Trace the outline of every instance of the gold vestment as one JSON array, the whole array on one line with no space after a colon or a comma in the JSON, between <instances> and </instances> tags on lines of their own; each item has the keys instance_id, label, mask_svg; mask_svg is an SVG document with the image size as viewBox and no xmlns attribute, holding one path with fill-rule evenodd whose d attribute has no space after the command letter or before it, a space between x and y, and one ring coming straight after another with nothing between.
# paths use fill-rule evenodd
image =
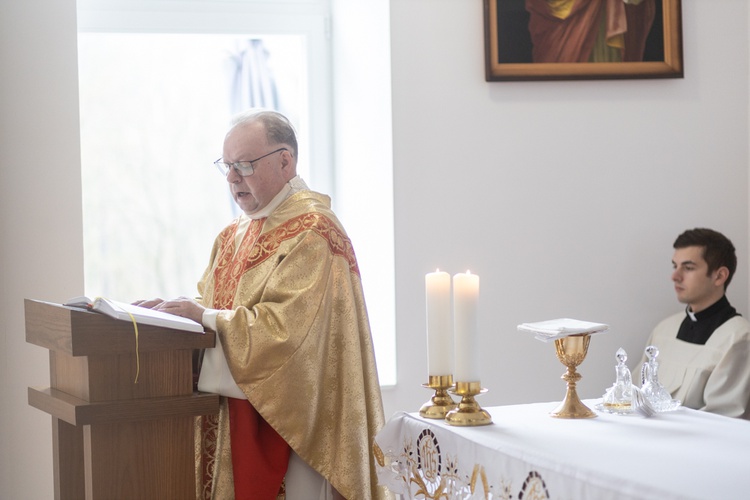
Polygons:
<instances>
[{"instance_id":1,"label":"gold vestment","mask_svg":"<svg viewBox=\"0 0 750 500\"><path fill-rule=\"evenodd\" d=\"M232 375L250 403L303 460L329 481L334 488L348 499L382 498L387 493L377 485L372 449L375 434L384 424L382 403L368 318L356 259L349 239L330 207L330 198L305 189L290 196L266 218L253 220L236 253L234 247L238 221L234 221L216 238L209 265L198 286L204 306L222 309L217 318L217 332ZM212 491L198 491L201 498L233 498L231 454L225 402L222 397L222 411L217 421L197 423L203 429L204 441L196 456L198 467L212 476ZM208 464L199 464L207 449L215 455ZM230 288L216 283L231 283Z\"/></svg>"}]
</instances>

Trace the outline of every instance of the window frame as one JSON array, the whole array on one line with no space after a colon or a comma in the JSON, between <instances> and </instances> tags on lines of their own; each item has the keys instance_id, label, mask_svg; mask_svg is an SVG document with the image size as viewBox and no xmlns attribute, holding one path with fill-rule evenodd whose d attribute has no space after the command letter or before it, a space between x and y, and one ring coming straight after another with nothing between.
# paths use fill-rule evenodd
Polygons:
<instances>
[{"instance_id":1,"label":"window frame","mask_svg":"<svg viewBox=\"0 0 750 500\"><path fill-rule=\"evenodd\" d=\"M316 61L307 68L308 111L297 120L298 135L307 142L309 171L305 179L312 189L331 195L334 210L349 229L349 234L357 243L363 283L369 308L381 385L389 388L397 384L395 315L394 236L392 177L393 172L390 113L390 47L387 42L388 0L360 4L350 3L346 0L77 0L78 32L285 35L303 35L307 42L307 61ZM354 46L367 49L373 57L366 60L351 55ZM378 94L378 98L363 105L360 98L369 92ZM342 141L339 130L338 145L334 122L347 129ZM367 30L360 29L363 16L367 18ZM381 206L375 221L372 207L377 205ZM340 171L337 163L357 171ZM338 24L333 22L333 10L339 13ZM373 47L373 33L381 44ZM339 35L337 40L331 35L335 28ZM339 69L334 68L334 56L339 62ZM340 89L334 98L334 85ZM377 171L376 183L371 177Z\"/></svg>"}]
</instances>

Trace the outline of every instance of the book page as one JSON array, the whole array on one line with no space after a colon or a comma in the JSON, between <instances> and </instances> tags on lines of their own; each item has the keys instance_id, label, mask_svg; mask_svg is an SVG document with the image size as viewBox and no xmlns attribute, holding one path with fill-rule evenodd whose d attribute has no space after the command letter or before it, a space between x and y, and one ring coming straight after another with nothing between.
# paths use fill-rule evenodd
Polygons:
<instances>
[{"instance_id":1,"label":"book page","mask_svg":"<svg viewBox=\"0 0 750 500\"><path fill-rule=\"evenodd\" d=\"M95 300L91 309L103 313L120 320L132 321L131 316L135 319L136 323L170 328L200 333L204 333L204 327L200 324L190 319L175 315L126 303L100 297Z\"/></svg>"}]
</instances>

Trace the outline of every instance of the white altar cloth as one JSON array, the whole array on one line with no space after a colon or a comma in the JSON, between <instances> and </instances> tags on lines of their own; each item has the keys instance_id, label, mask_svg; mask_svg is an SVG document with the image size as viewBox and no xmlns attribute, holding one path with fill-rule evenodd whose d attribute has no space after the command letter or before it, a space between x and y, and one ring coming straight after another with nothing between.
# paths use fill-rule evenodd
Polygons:
<instances>
[{"instance_id":1,"label":"white altar cloth","mask_svg":"<svg viewBox=\"0 0 750 500\"><path fill-rule=\"evenodd\" d=\"M443 499L545 499L586 500L645 499L666 500L750 498L750 422L685 408L648 418L637 415L615 415L598 412L595 419L559 419L548 416L560 403L556 402L485 408L492 415L493 425L477 427L453 427L440 420L425 419L414 413L396 413L376 436L379 483L406 498ZM592 409L598 400L583 401Z\"/></svg>"}]
</instances>

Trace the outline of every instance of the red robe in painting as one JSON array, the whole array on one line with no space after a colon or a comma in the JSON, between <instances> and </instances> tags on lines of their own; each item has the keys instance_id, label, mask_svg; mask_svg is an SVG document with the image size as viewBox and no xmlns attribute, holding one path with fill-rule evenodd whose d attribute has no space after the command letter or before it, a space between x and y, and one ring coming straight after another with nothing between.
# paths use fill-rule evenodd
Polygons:
<instances>
[{"instance_id":1,"label":"red robe in painting","mask_svg":"<svg viewBox=\"0 0 750 500\"><path fill-rule=\"evenodd\" d=\"M602 16L606 16L604 22L607 43L612 46L622 47L622 61L642 61L647 36L651 29L655 15L655 0L643 0L639 5L627 4L622 0L543 0L526 0L526 8L530 15L529 29L533 45L533 62L588 62L596 39ZM553 16L551 7L553 3L559 5L567 3L570 10L564 18Z\"/></svg>"}]
</instances>

